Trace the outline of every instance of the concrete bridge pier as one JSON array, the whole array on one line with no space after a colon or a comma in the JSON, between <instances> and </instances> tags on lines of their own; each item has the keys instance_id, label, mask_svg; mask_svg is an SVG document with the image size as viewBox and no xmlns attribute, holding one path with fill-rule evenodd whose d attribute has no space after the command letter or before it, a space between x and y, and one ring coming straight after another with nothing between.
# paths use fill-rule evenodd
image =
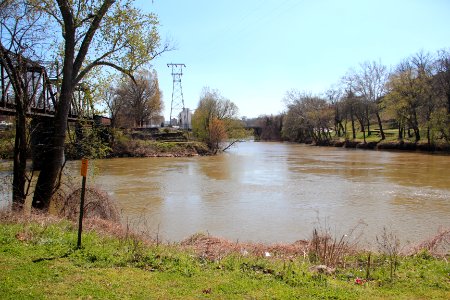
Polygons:
<instances>
[{"instance_id":1,"label":"concrete bridge pier","mask_svg":"<svg viewBox=\"0 0 450 300\"><path fill-rule=\"evenodd\" d=\"M33 171L40 171L42 168L45 155L48 150L49 145L50 141L53 137L54 133L52 118L48 117L36 117L38 116L32 118L31 123L31 143L32 165Z\"/></svg>"}]
</instances>

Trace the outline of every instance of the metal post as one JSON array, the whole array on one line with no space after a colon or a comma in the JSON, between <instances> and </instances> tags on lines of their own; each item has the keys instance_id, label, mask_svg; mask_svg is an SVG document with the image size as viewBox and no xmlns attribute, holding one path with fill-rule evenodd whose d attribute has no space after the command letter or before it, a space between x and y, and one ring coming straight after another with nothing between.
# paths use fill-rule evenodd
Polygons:
<instances>
[{"instance_id":1,"label":"metal post","mask_svg":"<svg viewBox=\"0 0 450 300\"><path fill-rule=\"evenodd\" d=\"M82 182L81 196L80 203L79 222L78 235L77 245L77 249L80 249L81 247L82 224L83 221L84 207L85 189L86 185L87 169L88 163L87 159L83 159L82 162L81 168Z\"/></svg>"}]
</instances>

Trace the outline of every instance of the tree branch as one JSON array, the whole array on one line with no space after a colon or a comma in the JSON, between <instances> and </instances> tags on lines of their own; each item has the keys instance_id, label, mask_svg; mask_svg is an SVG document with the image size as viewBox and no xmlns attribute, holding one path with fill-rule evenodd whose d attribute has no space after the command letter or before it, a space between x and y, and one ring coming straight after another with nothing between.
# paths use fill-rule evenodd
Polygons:
<instances>
[{"instance_id":1,"label":"tree branch","mask_svg":"<svg viewBox=\"0 0 450 300\"><path fill-rule=\"evenodd\" d=\"M73 77L74 75L73 81L78 82L82 79L74 80L79 77L78 74L81 68L83 62L87 54L89 47L97 29L99 28L101 21L111 6L116 0L105 0L99 10L96 14L87 32L76 57L73 68ZM60 1L62 0L57 0Z\"/></svg>"},{"instance_id":2,"label":"tree branch","mask_svg":"<svg viewBox=\"0 0 450 300\"><path fill-rule=\"evenodd\" d=\"M108 66L117 70L122 73L127 75L128 76L135 82L134 76L132 75L132 71L128 70L117 65L113 63L105 61L95 61L84 68L76 78L74 82L76 84L78 84L87 73L95 67L98 66Z\"/></svg>"}]
</instances>

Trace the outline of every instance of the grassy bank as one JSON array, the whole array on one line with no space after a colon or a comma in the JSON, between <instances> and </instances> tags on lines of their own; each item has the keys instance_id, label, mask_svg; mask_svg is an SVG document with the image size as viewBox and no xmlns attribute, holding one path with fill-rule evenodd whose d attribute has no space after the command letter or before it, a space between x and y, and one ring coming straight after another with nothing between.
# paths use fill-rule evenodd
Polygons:
<instances>
[{"instance_id":1,"label":"grassy bank","mask_svg":"<svg viewBox=\"0 0 450 300\"><path fill-rule=\"evenodd\" d=\"M112 157L179 157L203 155L209 154L209 150L205 144L197 141L175 142L165 142L141 140L135 139L137 140L131 140L126 143L116 144L109 156Z\"/></svg>"},{"instance_id":2,"label":"grassy bank","mask_svg":"<svg viewBox=\"0 0 450 300\"><path fill-rule=\"evenodd\" d=\"M382 254L372 254L371 266L364 265L368 257L366 252L355 252L345 257L345 262L324 271L313 267L319 263L310 252L302 252L302 243L282 246L248 245L226 242L203 235L197 235L181 243L168 245L133 234L116 225L97 220L86 220L82 249L76 250L76 225L68 221L42 216L34 216L23 218L2 214L0 228L0 294L2 299L267 299L444 299L450 298L450 266L444 259L435 258L423 251L416 255L399 257L395 265L396 271L391 279L389 257ZM230 246L227 251L213 251L218 244ZM370 276L366 278L368 268Z\"/></svg>"}]
</instances>

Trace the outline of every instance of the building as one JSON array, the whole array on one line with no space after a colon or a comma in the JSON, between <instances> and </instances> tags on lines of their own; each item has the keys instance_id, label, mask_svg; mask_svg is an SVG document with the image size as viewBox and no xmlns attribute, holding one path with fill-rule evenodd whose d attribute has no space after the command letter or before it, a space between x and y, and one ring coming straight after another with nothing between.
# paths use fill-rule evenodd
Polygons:
<instances>
[{"instance_id":1,"label":"building","mask_svg":"<svg viewBox=\"0 0 450 300\"><path fill-rule=\"evenodd\" d=\"M189 108L184 108L180 113L178 116L178 123L179 127L187 130L191 130L192 128L192 113Z\"/></svg>"}]
</instances>

